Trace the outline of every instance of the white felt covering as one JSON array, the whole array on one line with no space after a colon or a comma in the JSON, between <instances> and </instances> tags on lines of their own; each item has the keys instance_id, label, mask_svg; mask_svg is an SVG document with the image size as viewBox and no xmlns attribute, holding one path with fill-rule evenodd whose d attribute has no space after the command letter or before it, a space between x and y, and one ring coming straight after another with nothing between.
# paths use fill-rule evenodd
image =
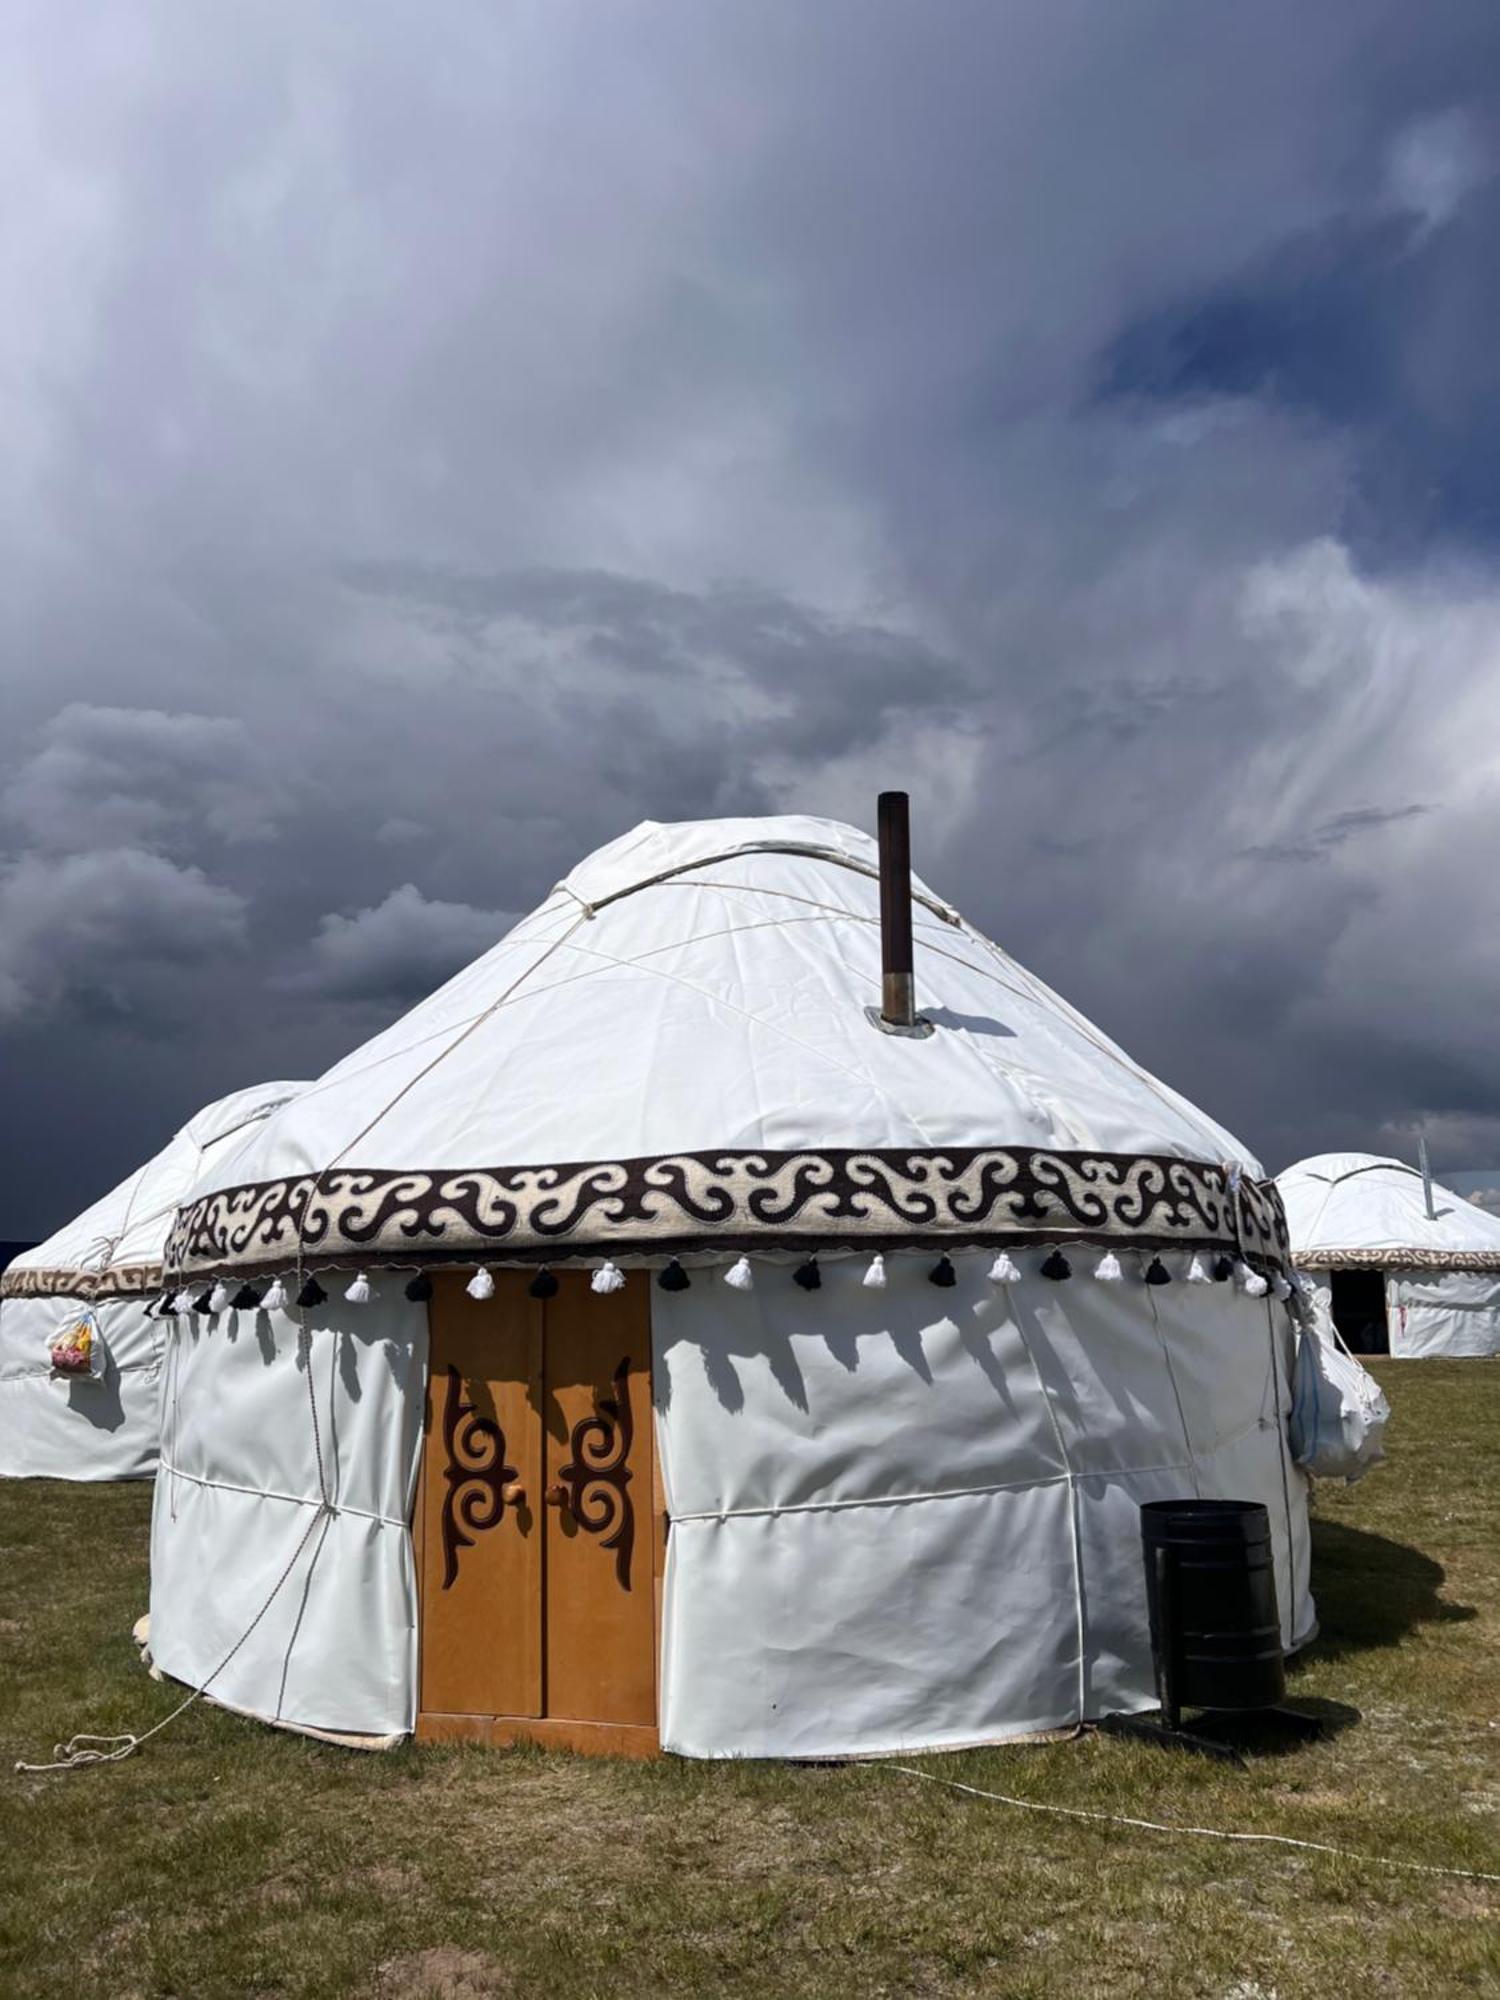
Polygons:
<instances>
[{"instance_id":1,"label":"white felt covering","mask_svg":"<svg viewBox=\"0 0 1500 2000\"><path fill-rule=\"evenodd\" d=\"M247 1641L210 1689L216 1698L267 1719L376 1736L409 1731L414 1719L416 1588L408 1527L420 1445L427 1348L425 1308L404 1299L400 1273L372 1275L370 1301L357 1307L336 1296L304 1317L332 1518L316 1524L289 1576ZM193 1686L202 1684L252 1623L316 1518L320 1490L306 1367L294 1315L259 1311L183 1317L172 1323L164 1375L162 1450L153 1510L151 1549L151 1650L162 1671Z\"/></svg>"},{"instance_id":2,"label":"white felt covering","mask_svg":"<svg viewBox=\"0 0 1500 2000\"><path fill-rule=\"evenodd\" d=\"M52 1377L49 1342L77 1319L92 1281L120 1268L157 1265L177 1206L214 1157L303 1086L279 1081L233 1093L200 1110L150 1161L42 1243L19 1255L6 1270L17 1277L26 1270L84 1272L78 1291L60 1296L0 1298L0 1476L103 1480L150 1476L156 1464L160 1362L165 1326L146 1312L158 1292L99 1297L93 1304L106 1349L103 1375L91 1382Z\"/></svg>"},{"instance_id":3,"label":"white felt covering","mask_svg":"<svg viewBox=\"0 0 1500 2000\"><path fill-rule=\"evenodd\" d=\"M875 842L832 821L791 818L643 827L597 853L491 951L334 1067L246 1141L216 1158L195 1192L291 1177L341 1162L383 1169L539 1164L641 1158L699 1149L1027 1145L1156 1153L1260 1168L1225 1130L1155 1078L983 935L914 906L919 1003L940 1031L926 1042L880 1034L864 1018L881 978L877 881L812 853L783 851L798 839L876 867ZM706 864L585 914L584 901L697 857ZM754 830L780 846L710 862Z\"/></svg>"},{"instance_id":4,"label":"white felt covering","mask_svg":"<svg viewBox=\"0 0 1500 2000\"><path fill-rule=\"evenodd\" d=\"M1143 1500L1194 1494L1264 1501L1271 1514L1284 1642L1300 1645L1313 1630L1305 1485L1285 1446L1292 1340L1286 1308L1224 1287L1144 1287L1139 1258L1127 1253L1123 1285L1038 1278L1038 1253L1021 1252L1019 1284L991 1286L985 1256L957 1256L958 1286L942 1293L926 1282L927 1258L889 1257L889 1287L871 1294L856 1260L827 1260L818 1294L768 1281L740 1294L722 1286L654 1296L659 1444L672 1524L664 1609L662 1723L666 1747L692 1755L834 1756L983 1742L1153 1703L1137 1507Z\"/></svg>"}]
</instances>

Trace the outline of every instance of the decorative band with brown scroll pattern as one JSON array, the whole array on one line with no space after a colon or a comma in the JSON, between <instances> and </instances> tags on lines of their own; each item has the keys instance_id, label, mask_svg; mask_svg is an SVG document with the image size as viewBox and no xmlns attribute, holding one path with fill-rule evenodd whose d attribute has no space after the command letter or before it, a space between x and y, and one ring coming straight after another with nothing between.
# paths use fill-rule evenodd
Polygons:
<instances>
[{"instance_id":1,"label":"decorative band with brown scroll pattern","mask_svg":"<svg viewBox=\"0 0 1500 2000\"><path fill-rule=\"evenodd\" d=\"M142 1295L159 1291L163 1283L163 1265L159 1262L114 1266L101 1271L75 1267L44 1268L12 1265L0 1274L0 1298L16 1298L64 1296L88 1301Z\"/></svg>"},{"instance_id":2,"label":"decorative band with brown scroll pattern","mask_svg":"<svg viewBox=\"0 0 1500 2000\"><path fill-rule=\"evenodd\" d=\"M1285 1218L1275 1184L1241 1177L1233 1190L1225 1166L1158 1156L1018 1148L699 1152L621 1161L526 1167L390 1172L349 1167L213 1192L179 1209L164 1258L171 1274L284 1269L296 1259L402 1265L491 1260L554 1261L604 1252L662 1256L698 1251L878 1249L1013 1245L1074 1239L1157 1248L1223 1249L1278 1268L1287 1263Z\"/></svg>"}]
</instances>

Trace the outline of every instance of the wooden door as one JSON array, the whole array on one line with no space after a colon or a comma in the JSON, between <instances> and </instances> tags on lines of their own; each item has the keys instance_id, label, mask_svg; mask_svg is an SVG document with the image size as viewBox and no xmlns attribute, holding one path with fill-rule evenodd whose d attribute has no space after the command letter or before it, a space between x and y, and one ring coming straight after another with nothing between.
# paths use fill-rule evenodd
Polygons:
<instances>
[{"instance_id":1,"label":"wooden door","mask_svg":"<svg viewBox=\"0 0 1500 2000\"><path fill-rule=\"evenodd\" d=\"M544 1643L546 1707L549 1716L617 1724L656 1724L653 1564L649 1293L640 1275L615 1294L593 1295L586 1274L567 1273L547 1306L545 1345L546 1510Z\"/></svg>"},{"instance_id":2,"label":"wooden door","mask_svg":"<svg viewBox=\"0 0 1500 2000\"><path fill-rule=\"evenodd\" d=\"M618 1294L594 1295L586 1273L560 1273L558 1294L542 1303L527 1296L528 1272L497 1273L494 1297L477 1303L465 1295L465 1273L438 1276L429 1309L430 1365L426 1437L415 1521L421 1601L420 1736L512 1741L520 1737L643 1755L656 1750L656 1587L664 1548L654 1494L648 1279L635 1274Z\"/></svg>"},{"instance_id":3,"label":"wooden door","mask_svg":"<svg viewBox=\"0 0 1500 2000\"><path fill-rule=\"evenodd\" d=\"M466 1295L462 1274L438 1275L429 1309L430 1371L420 1513L422 1630L420 1709L446 1715L540 1715L542 1708L542 1459L540 1425L542 1322L540 1305L526 1296L524 1273L497 1273L494 1298L476 1302Z\"/></svg>"}]
</instances>

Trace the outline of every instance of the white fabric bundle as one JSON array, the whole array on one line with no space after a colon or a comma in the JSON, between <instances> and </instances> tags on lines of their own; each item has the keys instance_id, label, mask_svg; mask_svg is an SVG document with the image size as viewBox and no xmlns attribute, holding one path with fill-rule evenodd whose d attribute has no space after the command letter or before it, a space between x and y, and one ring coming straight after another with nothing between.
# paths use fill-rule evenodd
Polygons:
<instances>
[{"instance_id":1,"label":"white fabric bundle","mask_svg":"<svg viewBox=\"0 0 1500 2000\"><path fill-rule=\"evenodd\" d=\"M1300 1317L1289 1428L1294 1459L1311 1475L1353 1483L1384 1458L1383 1435L1391 1410L1377 1382L1340 1341L1323 1294L1317 1293Z\"/></svg>"}]
</instances>

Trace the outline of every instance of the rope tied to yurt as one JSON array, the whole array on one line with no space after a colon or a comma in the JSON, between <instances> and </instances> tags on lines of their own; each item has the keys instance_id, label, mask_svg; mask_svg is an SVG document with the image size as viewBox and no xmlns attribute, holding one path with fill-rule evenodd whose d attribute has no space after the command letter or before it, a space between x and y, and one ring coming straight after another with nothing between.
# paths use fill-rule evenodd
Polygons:
<instances>
[{"instance_id":1,"label":"rope tied to yurt","mask_svg":"<svg viewBox=\"0 0 1500 2000\"><path fill-rule=\"evenodd\" d=\"M253 1636L296 1569L315 1532L319 1536L309 1569L314 1569L337 1509L330 1498L312 1365L311 1336L299 1302L296 1308L299 1350L307 1381L309 1410L319 1497L303 1534L259 1609L209 1675L160 1721L139 1735L128 1731L113 1736L82 1732L55 1746L51 1763L33 1764L18 1759L14 1767L17 1773L35 1775L71 1771L127 1759L200 1700ZM167 1467L168 1475L174 1480L172 1507L175 1515L175 1466ZM302 1278L302 1244L298 1241L298 1277ZM175 1378L174 1374L174 1436L175 1440Z\"/></svg>"},{"instance_id":2,"label":"rope tied to yurt","mask_svg":"<svg viewBox=\"0 0 1500 2000\"><path fill-rule=\"evenodd\" d=\"M122 1762L172 1723L200 1699L253 1635L293 1572L315 1530L321 1525L325 1536L334 1511L325 1499L316 1509L296 1547L258 1612L210 1674L161 1720L139 1735L128 1732L115 1735L80 1733L54 1747L54 1757L50 1763L36 1764L18 1760L13 1768L20 1774L48 1774L88 1768L97 1764Z\"/></svg>"},{"instance_id":3,"label":"rope tied to yurt","mask_svg":"<svg viewBox=\"0 0 1500 2000\"><path fill-rule=\"evenodd\" d=\"M1500 1873L1373 1855L1327 1843L1282 1834L1231 1830L1170 1824L1137 1817L1022 1798L992 1791L884 1759L869 1759L864 1768L889 1770L970 1796L1034 1812L1173 1835L1210 1838L1239 1843L1276 1845L1324 1854L1370 1866L1487 1883L1500 1883Z\"/></svg>"}]
</instances>

